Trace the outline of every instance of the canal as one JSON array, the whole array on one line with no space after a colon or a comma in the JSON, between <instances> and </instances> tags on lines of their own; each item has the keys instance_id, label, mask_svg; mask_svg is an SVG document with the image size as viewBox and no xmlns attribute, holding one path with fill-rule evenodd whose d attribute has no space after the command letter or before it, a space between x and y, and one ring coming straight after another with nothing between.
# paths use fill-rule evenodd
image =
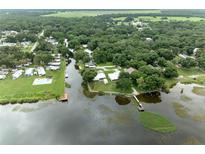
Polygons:
<instances>
[{"instance_id":1,"label":"canal","mask_svg":"<svg viewBox=\"0 0 205 154\"><path fill-rule=\"evenodd\" d=\"M75 68L75 62L73 59L66 69L70 76L66 80L71 84L71 88L66 90L69 94L70 98L69 103L61 103L54 100L45 101L31 104L25 103L26 104L4 105L0 106L0 144L177 144L196 143L205 144L205 121L203 121L203 115L205 118L205 98L192 93L192 87L195 85L186 85L178 84L173 88L169 94L161 93L160 95L152 96L141 96L139 97L146 111L156 112L170 119L177 127L177 131L173 133L164 134L151 131L144 128L139 122L139 113L135 104L131 102L122 103L116 102L115 96L97 96L93 98L86 97L83 93L83 89L81 85L82 79L79 73ZM187 113L187 116L183 117L177 114L176 110L173 106L174 102L183 105ZM183 94L180 93L181 88L185 88Z\"/></svg>"}]
</instances>

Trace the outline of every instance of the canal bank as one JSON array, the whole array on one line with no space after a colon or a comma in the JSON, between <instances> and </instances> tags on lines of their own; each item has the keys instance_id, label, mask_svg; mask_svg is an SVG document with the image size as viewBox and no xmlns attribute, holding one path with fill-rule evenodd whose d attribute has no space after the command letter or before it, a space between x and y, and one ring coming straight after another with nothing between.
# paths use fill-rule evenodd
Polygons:
<instances>
[{"instance_id":1,"label":"canal bank","mask_svg":"<svg viewBox=\"0 0 205 154\"><path fill-rule=\"evenodd\" d=\"M139 113L135 104L131 103L132 102L121 105L115 101L115 96L97 96L93 98L84 97L82 85L82 78L78 71L74 68L75 62L73 59L68 66L67 71L70 75L66 80L71 84L71 88L65 90L70 95L69 103L60 103L56 100L52 100L30 104L20 104L0 106L0 132L0 144L183 144L186 140L195 137L201 144L205 144L205 135L203 135L205 130L205 123L196 121L189 118L182 118L177 115L173 107L173 101L178 101L179 103L187 105L191 113L196 114L201 113L205 113L204 102L205 102L204 97L198 96L191 92L192 87L188 85L177 85L173 88L169 94L162 93L155 99L151 98L151 100L143 97L139 98L146 110L149 111L158 113L166 117L176 125L178 131L166 134L154 132L144 128L139 121ZM185 89L183 94L192 98L190 101L185 101L181 96L180 90L181 86Z\"/></svg>"}]
</instances>

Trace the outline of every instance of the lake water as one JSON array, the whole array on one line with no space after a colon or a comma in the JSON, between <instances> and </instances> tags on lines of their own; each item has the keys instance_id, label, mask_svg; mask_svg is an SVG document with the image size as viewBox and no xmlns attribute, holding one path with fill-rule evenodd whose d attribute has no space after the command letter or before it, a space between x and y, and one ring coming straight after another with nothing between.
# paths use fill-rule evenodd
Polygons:
<instances>
[{"instance_id":1,"label":"lake water","mask_svg":"<svg viewBox=\"0 0 205 154\"><path fill-rule=\"evenodd\" d=\"M139 113L136 104L128 103L119 105L115 100L115 96L97 96L93 98L85 97L81 86L82 78L74 66L75 62L73 59L67 71L70 75L67 81L71 84L71 88L66 90L69 94L70 98L69 103L61 103L54 100L30 104L20 104L0 106L0 144L182 144L191 137L197 139L201 144L205 144L205 122L193 120L193 116L198 115L202 116L205 115L205 97L195 95L191 92L193 85L186 85L178 84L173 88L169 94L161 93L161 95L150 99L142 96L139 97L146 111L156 112L169 118L177 127L177 131L173 133L163 134L151 131L144 128L139 122ZM173 106L173 102L178 102L184 105L192 117L182 118L176 114ZM180 94L181 88L184 88L184 93Z\"/></svg>"}]
</instances>

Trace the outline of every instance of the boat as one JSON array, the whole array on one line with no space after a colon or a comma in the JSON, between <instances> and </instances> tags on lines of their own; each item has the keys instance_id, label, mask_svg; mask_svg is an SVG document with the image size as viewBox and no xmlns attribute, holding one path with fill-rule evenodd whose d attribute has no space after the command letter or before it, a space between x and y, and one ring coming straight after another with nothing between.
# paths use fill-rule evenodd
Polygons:
<instances>
[{"instance_id":1,"label":"boat","mask_svg":"<svg viewBox=\"0 0 205 154\"><path fill-rule=\"evenodd\" d=\"M67 93L64 93L64 95L60 97L59 101L63 102L67 102L69 97Z\"/></svg>"},{"instance_id":2,"label":"boat","mask_svg":"<svg viewBox=\"0 0 205 154\"><path fill-rule=\"evenodd\" d=\"M144 110L144 106L143 108L142 104L139 103L138 106L138 110L141 112L145 111Z\"/></svg>"}]
</instances>

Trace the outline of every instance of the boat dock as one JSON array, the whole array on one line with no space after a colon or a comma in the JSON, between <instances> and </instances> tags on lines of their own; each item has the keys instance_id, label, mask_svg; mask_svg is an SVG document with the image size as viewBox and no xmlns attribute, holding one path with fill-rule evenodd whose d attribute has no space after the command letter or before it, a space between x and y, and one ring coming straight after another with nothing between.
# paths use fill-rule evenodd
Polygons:
<instances>
[{"instance_id":1,"label":"boat dock","mask_svg":"<svg viewBox=\"0 0 205 154\"><path fill-rule=\"evenodd\" d=\"M141 112L145 111L144 110L144 108L136 96L136 95L133 94L133 98L137 101L138 105L138 110Z\"/></svg>"},{"instance_id":2,"label":"boat dock","mask_svg":"<svg viewBox=\"0 0 205 154\"><path fill-rule=\"evenodd\" d=\"M63 102L67 102L69 98L68 93L64 93L64 95L59 98L59 101Z\"/></svg>"}]
</instances>

